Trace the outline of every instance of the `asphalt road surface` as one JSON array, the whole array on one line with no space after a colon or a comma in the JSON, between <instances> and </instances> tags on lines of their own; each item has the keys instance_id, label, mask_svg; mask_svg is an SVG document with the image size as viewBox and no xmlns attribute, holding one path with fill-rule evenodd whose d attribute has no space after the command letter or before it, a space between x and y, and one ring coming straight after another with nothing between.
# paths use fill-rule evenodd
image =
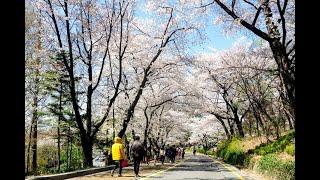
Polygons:
<instances>
[{"instance_id":1,"label":"asphalt road surface","mask_svg":"<svg viewBox=\"0 0 320 180\"><path fill-rule=\"evenodd\" d=\"M260 180L265 179L261 177L253 176L253 174L249 174L239 170L233 166L214 160L210 157L200 154L194 155L187 153L185 159L175 165L168 163L162 166L160 164L156 166L152 165L154 163L150 163L150 165L142 164L141 167L139 180L186 180L245 180ZM126 167L123 171L123 177L110 177L110 171L107 171L79 177L71 178L73 180L130 180L134 179L133 167ZM117 176L117 170L115 174Z\"/></svg>"},{"instance_id":2,"label":"asphalt road surface","mask_svg":"<svg viewBox=\"0 0 320 180\"><path fill-rule=\"evenodd\" d=\"M184 162L180 163L175 166L163 171L158 172L140 179L143 180L149 179L158 180L162 179L169 180L240 180L238 179L254 180L254 178L247 177L241 174L241 172L236 168L232 166L213 160L210 157L202 155L194 155L188 154Z\"/></svg>"}]
</instances>

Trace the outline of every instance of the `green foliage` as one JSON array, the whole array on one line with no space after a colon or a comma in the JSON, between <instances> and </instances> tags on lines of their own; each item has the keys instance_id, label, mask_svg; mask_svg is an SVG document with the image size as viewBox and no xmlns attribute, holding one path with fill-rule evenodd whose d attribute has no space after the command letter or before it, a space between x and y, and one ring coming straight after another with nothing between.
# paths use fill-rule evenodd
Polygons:
<instances>
[{"instance_id":1,"label":"green foliage","mask_svg":"<svg viewBox=\"0 0 320 180\"><path fill-rule=\"evenodd\" d=\"M211 150L205 150L207 149L200 147L202 148L198 148L195 150L199 153L205 154L208 155L215 155L215 153Z\"/></svg>"},{"instance_id":2,"label":"green foliage","mask_svg":"<svg viewBox=\"0 0 320 180\"><path fill-rule=\"evenodd\" d=\"M67 154L66 147L62 146L61 149L61 159L60 171L58 171L58 153L57 146L53 145L46 145L38 146L38 154L37 152L38 157L37 158L38 170L40 174L46 174L59 173L66 172L74 170L82 169L83 160L81 147L74 144L73 143L72 150L71 163L68 167L67 156Z\"/></svg>"},{"instance_id":3,"label":"green foliage","mask_svg":"<svg viewBox=\"0 0 320 180\"><path fill-rule=\"evenodd\" d=\"M293 143L295 135L295 131L293 131L286 135L281 137L277 140L276 141L269 144L261 144L260 146L256 147L254 151L252 151L256 154L261 155L271 154L269 153L283 152L287 146Z\"/></svg>"},{"instance_id":4,"label":"green foliage","mask_svg":"<svg viewBox=\"0 0 320 180\"><path fill-rule=\"evenodd\" d=\"M60 171L62 172L66 172L78 169L81 169L82 167L83 160L81 147L74 144L72 144L71 163L68 168L67 164L68 166L68 159L67 159L70 154L68 155L67 153L67 149L65 148L61 149L61 164ZM69 152L70 153L70 149Z\"/></svg>"},{"instance_id":5,"label":"green foliage","mask_svg":"<svg viewBox=\"0 0 320 180\"><path fill-rule=\"evenodd\" d=\"M252 169L254 164L253 159L253 155L249 155L245 156L243 164L245 167Z\"/></svg>"},{"instance_id":6,"label":"green foliage","mask_svg":"<svg viewBox=\"0 0 320 180\"><path fill-rule=\"evenodd\" d=\"M222 140L224 141L220 141L217 145L217 149L216 154L218 157L224 157L225 150L230 142L230 140Z\"/></svg>"},{"instance_id":7,"label":"green foliage","mask_svg":"<svg viewBox=\"0 0 320 180\"><path fill-rule=\"evenodd\" d=\"M216 155L224 159L228 163L232 164L243 165L248 168L253 169L257 168L257 170L269 175L278 179L295 179L295 161L289 160L280 160L275 153L284 151L293 156L295 152L294 142L295 134L295 130L286 135L281 137L277 140L271 143L267 144L262 144L254 149L249 151L245 154L241 144L241 140L238 138L234 138L230 140L226 140L222 141L218 144L217 149ZM261 158L256 155L262 155Z\"/></svg>"},{"instance_id":8,"label":"green foliage","mask_svg":"<svg viewBox=\"0 0 320 180\"><path fill-rule=\"evenodd\" d=\"M217 156L222 158L227 162L234 165L236 164L241 165L243 165L245 157L245 154L243 148L242 148L240 139L236 138L234 138L230 141L231 140L224 141L219 144L218 143L217 152Z\"/></svg>"},{"instance_id":9,"label":"green foliage","mask_svg":"<svg viewBox=\"0 0 320 180\"><path fill-rule=\"evenodd\" d=\"M284 151L293 156L295 155L295 145L294 144L290 144L287 146L286 147Z\"/></svg>"},{"instance_id":10,"label":"green foliage","mask_svg":"<svg viewBox=\"0 0 320 180\"><path fill-rule=\"evenodd\" d=\"M275 154L269 154L264 156L259 160L258 165L258 170L262 172L271 176L276 177L279 179L295 179L295 162L293 161L285 161L279 160Z\"/></svg>"},{"instance_id":11,"label":"green foliage","mask_svg":"<svg viewBox=\"0 0 320 180\"><path fill-rule=\"evenodd\" d=\"M57 162L56 160L57 154L57 148L53 145L44 145L42 146L38 146L37 153L38 156L37 159L38 170L40 174L53 173L54 171L54 167Z\"/></svg>"}]
</instances>

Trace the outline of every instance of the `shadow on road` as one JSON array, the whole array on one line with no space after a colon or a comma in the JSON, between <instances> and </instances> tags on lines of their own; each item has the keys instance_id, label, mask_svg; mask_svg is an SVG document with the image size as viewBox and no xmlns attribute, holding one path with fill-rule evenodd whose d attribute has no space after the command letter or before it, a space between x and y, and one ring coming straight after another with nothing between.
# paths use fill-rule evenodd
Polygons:
<instances>
[{"instance_id":1,"label":"shadow on road","mask_svg":"<svg viewBox=\"0 0 320 180\"><path fill-rule=\"evenodd\" d=\"M203 171L226 172L230 172L230 171L220 165L219 165L211 159L206 158L208 157L202 156L191 156L190 158L185 160L184 163L177 166L168 170L169 171Z\"/></svg>"}]
</instances>

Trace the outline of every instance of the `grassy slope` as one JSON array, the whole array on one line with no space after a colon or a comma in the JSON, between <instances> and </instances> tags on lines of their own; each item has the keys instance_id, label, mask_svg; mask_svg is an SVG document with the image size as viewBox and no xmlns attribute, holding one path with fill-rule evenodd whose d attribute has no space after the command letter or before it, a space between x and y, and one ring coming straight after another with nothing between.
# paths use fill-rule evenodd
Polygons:
<instances>
[{"instance_id":1,"label":"grassy slope","mask_svg":"<svg viewBox=\"0 0 320 180\"><path fill-rule=\"evenodd\" d=\"M252 137L241 139L237 139L235 138L230 141L224 141L219 143L216 155L221 158L228 163L239 166L259 172L277 179L294 179L295 162L294 157L294 143L295 131L290 131L285 133L279 139L267 144L265 138L261 137Z\"/></svg>"}]
</instances>

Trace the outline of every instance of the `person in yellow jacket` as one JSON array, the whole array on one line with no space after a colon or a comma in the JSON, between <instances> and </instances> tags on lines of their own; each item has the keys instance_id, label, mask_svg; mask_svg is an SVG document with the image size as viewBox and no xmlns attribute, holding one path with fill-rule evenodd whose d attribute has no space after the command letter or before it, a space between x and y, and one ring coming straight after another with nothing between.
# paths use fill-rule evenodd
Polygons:
<instances>
[{"instance_id":1,"label":"person in yellow jacket","mask_svg":"<svg viewBox=\"0 0 320 180\"><path fill-rule=\"evenodd\" d=\"M114 173L117 168L119 167L119 177L123 175L121 175L122 171L122 165L121 165L123 160L125 159L124 146L122 143L122 139L119 137L115 137L114 142L114 144L112 146L112 158L115 164L115 166L111 173L111 175L112 177Z\"/></svg>"}]
</instances>

